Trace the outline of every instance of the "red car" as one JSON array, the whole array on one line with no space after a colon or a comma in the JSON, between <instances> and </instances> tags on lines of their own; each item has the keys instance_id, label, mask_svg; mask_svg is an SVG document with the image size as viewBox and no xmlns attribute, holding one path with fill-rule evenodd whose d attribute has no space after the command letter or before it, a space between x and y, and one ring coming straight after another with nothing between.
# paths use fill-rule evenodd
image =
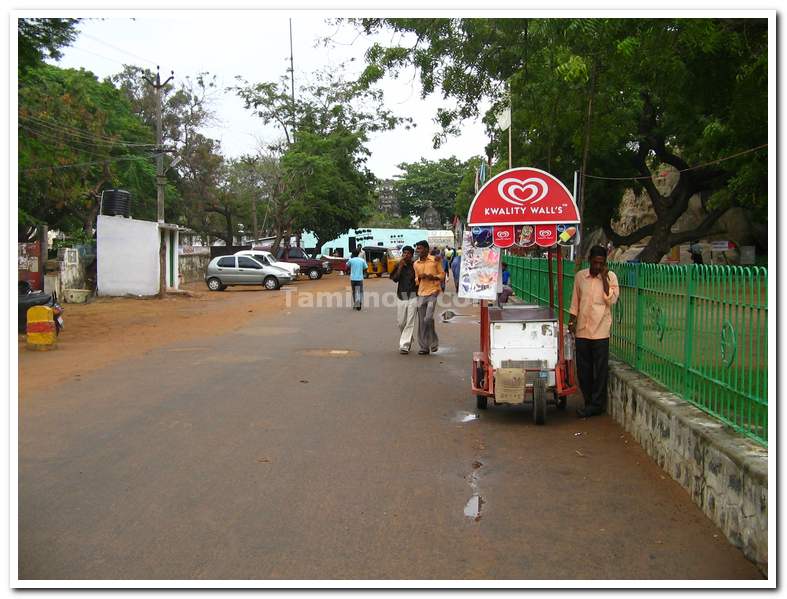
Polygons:
<instances>
[{"instance_id":1,"label":"red car","mask_svg":"<svg viewBox=\"0 0 787 599\"><path fill-rule=\"evenodd\" d=\"M279 247L275 255L276 259L280 261L294 263L299 265L301 273L306 275L313 280L320 279L323 275L331 272L332 268L330 263L326 260L317 260L309 257L302 248L296 247L288 247L290 248ZM271 252L271 246L256 246L252 248Z\"/></svg>"}]
</instances>

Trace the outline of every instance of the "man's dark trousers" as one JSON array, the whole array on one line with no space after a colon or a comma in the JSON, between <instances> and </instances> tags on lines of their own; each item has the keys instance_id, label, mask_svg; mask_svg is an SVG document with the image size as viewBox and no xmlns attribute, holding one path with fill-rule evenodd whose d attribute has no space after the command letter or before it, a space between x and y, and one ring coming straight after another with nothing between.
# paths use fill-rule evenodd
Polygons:
<instances>
[{"instance_id":1,"label":"man's dark trousers","mask_svg":"<svg viewBox=\"0 0 787 599\"><path fill-rule=\"evenodd\" d=\"M601 339L594 339L576 338L576 365L580 388L584 397L585 407L600 413L605 411L607 400L608 366L609 352L609 338Z\"/></svg>"}]
</instances>

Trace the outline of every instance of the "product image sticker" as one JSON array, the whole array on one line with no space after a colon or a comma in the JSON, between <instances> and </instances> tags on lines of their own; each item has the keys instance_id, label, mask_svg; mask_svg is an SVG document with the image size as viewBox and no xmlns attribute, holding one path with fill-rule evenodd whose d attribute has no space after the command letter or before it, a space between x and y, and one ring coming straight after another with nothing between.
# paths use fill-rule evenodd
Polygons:
<instances>
[{"instance_id":1,"label":"product image sticker","mask_svg":"<svg viewBox=\"0 0 787 599\"><path fill-rule=\"evenodd\" d=\"M557 226L558 244L564 246L570 246L575 244L577 236L578 225L572 224L559 224Z\"/></svg>"},{"instance_id":2,"label":"product image sticker","mask_svg":"<svg viewBox=\"0 0 787 599\"><path fill-rule=\"evenodd\" d=\"M472 230L473 242L473 246L480 248L490 247L493 243L493 232L492 227L473 227Z\"/></svg>"},{"instance_id":3,"label":"product image sticker","mask_svg":"<svg viewBox=\"0 0 787 599\"><path fill-rule=\"evenodd\" d=\"M515 244L521 247L528 247L534 245L535 241L534 231L535 229L533 225L519 225L515 227Z\"/></svg>"}]
</instances>

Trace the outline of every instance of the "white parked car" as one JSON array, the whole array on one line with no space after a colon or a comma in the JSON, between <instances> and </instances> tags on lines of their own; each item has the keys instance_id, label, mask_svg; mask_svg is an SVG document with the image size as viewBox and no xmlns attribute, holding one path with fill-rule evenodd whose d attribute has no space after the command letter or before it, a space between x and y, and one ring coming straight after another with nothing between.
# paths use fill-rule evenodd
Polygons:
<instances>
[{"instance_id":1,"label":"white parked car","mask_svg":"<svg viewBox=\"0 0 787 599\"><path fill-rule=\"evenodd\" d=\"M270 252L263 250L240 250L233 255L238 256L249 256L259 261L264 265L269 265L289 271L293 279L296 279L300 273L300 266L296 264L277 260Z\"/></svg>"}]
</instances>

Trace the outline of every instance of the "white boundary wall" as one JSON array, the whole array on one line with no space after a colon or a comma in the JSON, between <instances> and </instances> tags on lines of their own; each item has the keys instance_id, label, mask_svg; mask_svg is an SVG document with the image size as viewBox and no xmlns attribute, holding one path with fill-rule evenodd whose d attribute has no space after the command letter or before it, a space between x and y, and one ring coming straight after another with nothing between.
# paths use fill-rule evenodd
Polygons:
<instances>
[{"instance_id":1,"label":"white boundary wall","mask_svg":"<svg viewBox=\"0 0 787 599\"><path fill-rule=\"evenodd\" d=\"M142 221L115 216L98 215L97 220L97 294L103 296L123 296L127 294L149 296L158 294L159 278L159 227L157 222Z\"/></svg>"}]
</instances>

